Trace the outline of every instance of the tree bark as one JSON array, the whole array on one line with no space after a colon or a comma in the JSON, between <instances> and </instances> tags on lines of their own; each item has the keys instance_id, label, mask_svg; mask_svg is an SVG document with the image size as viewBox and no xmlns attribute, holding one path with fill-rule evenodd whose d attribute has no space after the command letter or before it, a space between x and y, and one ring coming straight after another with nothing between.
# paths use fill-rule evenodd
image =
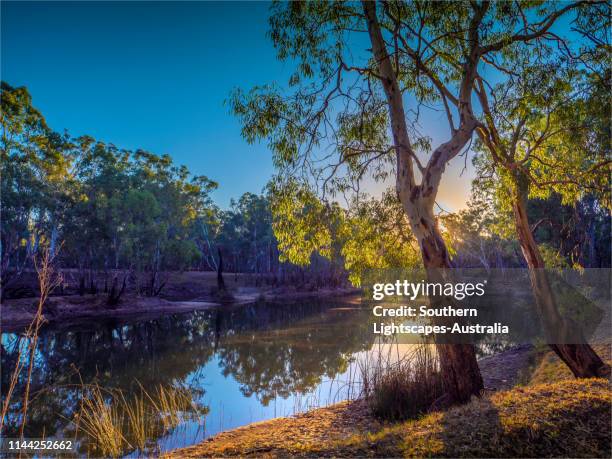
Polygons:
<instances>
[{"instance_id":1,"label":"tree bark","mask_svg":"<svg viewBox=\"0 0 612 459\"><path fill-rule=\"evenodd\" d=\"M451 403L463 403L469 401L473 395L479 396L484 388L482 377L478 366L474 345L465 343L451 344L436 343L436 347L439 357L442 377ZM451 280L445 278L452 266L445 243L440 232L435 218L432 212L426 212L426 209L421 209L419 222L411 222L411 226L418 229L418 237L423 261L427 274L428 282L435 283L444 283ZM440 298L432 297L430 306L434 308L449 305L455 301L451 298ZM443 318L435 318L433 321L435 325L448 325Z\"/></svg>"},{"instance_id":2,"label":"tree bark","mask_svg":"<svg viewBox=\"0 0 612 459\"><path fill-rule=\"evenodd\" d=\"M546 335L550 337L556 336L549 339L549 346L570 369L575 377L581 378L594 377L606 377L610 375L610 366L604 363L584 338L579 328L561 315L558 310L556 300L545 269L545 264L534 237L529 223L527 211L528 178L523 176L520 171L515 171L514 175L513 206L513 211L517 233L522 252L528 266L531 285L534 296ZM553 341L578 341L577 344L557 343Z\"/></svg>"},{"instance_id":3,"label":"tree bark","mask_svg":"<svg viewBox=\"0 0 612 459\"><path fill-rule=\"evenodd\" d=\"M477 124L471 109L471 92L475 75L477 56L474 51L469 57L460 91L460 104L459 108L461 124L449 141L435 149L425 170L421 185L415 184L413 161L414 154L410 142L401 92L394 69L386 48L376 13L376 2L363 1L362 4L367 23L374 56L377 62L381 83L386 94L394 145L396 152L396 188L398 196L410 223L412 231L419 243L424 265L428 272L428 276L447 268L451 267L447 249L439 231L433 211L435 200L439 185L446 163L464 147L471 137ZM447 393L448 403L460 403L468 401L473 395L479 396L483 388L483 382L477 362L474 346L470 344L437 344L441 372Z\"/></svg>"}]
</instances>

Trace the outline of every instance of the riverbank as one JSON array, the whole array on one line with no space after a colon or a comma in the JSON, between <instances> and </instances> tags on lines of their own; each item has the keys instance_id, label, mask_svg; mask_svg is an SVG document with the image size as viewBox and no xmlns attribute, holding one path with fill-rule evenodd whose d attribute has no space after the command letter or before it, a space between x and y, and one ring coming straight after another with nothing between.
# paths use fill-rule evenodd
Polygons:
<instances>
[{"instance_id":1,"label":"riverbank","mask_svg":"<svg viewBox=\"0 0 612 459\"><path fill-rule=\"evenodd\" d=\"M391 424L381 423L370 414L363 400L344 402L288 418L279 418L249 425L219 434L197 445L172 451L167 457L282 457L293 456L316 457L556 457L610 457L611 407L612 394L609 381L602 379L576 380L557 357L546 351L528 346L519 346L508 351L481 359L479 363L487 391L482 398L444 412L433 412L417 420ZM595 345L601 357L610 362L610 342Z\"/></svg>"},{"instance_id":2,"label":"riverbank","mask_svg":"<svg viewBox=\"0 0 612 459\"><path fill-rule=\"evenodd\" d=\"M142 297L131 295L126 296L116 308L109 308L106 304L106 297L98 295L68 296L57 296L50 298L47 302L44 315L45 323L52 324L61 323L62 326L69 326L74 323L89 320L103 319L152 318L169 314L178 314L218 307L233 307L263 301L277 303L288 303L304 300L320 300L334 298L342 298L352 302L358 302L360 298L359 291L354 289L322 289L317 291L305 292L288 291L260 292L236 292L232 300L224 303L212 300L174 301L156 297ZM1 304L0 325L3 332L9 332L16 331L30 324L34 317L37 305L37 300L33 298L24 298L15 300L8 300Z\"/></svg>"},{"instance_id":3,"label":"riverbank","mask_svg":"<svg viewBox=\"0 0 612 459\"><path fill-rule=\"evenodd\" d=\"M219 295L217 287L217 274L212 272L192 271L167 273L164 286L159 296L150 297L136 294L133 287L129 286L117 305L113 307L107 305L108 294L101 287L94 293L78 294L76 272L65 270L62 274L65 280L64 291L71 294L59 295L62 289L57 289L47 301L44 310L45 322L51 324L60 324L64 328L76 322L97 319L121 319L154 317L169 314L177 314L217 307L222 305L228 307L264 301L275 303L284 303L312 299L343 298L353 301L359 300L360 289L343 287L331 288L313 286L271 285L265 282L265 277L249 274L226 273L224 277L227 290L225 294ZM3 331L16 331L30 324L36 312L38 298L30 295L23 298L4 300L0 306L0 324ZM23 291L35 291L31 284L37 282L33 276L30 280L25 275L23 284L30 286Z\"/></svg>"},{"instance_id":4,"label":"riverbank","mask_svg":"<svg viewBox=\"0 0 612 459\"><path fill-rule=\"evenodd\" d=\"M610 457L610 400L612 395L608 381L600 379L586 380L569 380L497 392L445 412L434 412L420 419L386 426L359 414L357 423L349 424L357 405L347 402L294 417L263 422L225 433L192 447L175 450L167 456L181 458L237 456L242 457L457 457Z\"/></svg>"}]
</instances>

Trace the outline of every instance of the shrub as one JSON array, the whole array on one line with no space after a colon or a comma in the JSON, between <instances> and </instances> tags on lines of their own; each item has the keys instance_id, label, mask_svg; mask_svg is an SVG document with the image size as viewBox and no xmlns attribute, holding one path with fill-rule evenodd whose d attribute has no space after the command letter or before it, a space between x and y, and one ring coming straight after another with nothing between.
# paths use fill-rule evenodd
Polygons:
<instances>
[{"instance_id":1,"label":"shrub","mask_svg":"<svg viewBox=\"0 0 612 459\"><path fill-rule=\"evenodd\" d=\"M415 350L401 359L393 359L393 352L388 352L386 356L381 352L376 353L374 362L370 361L360 365L362 381L363 394L372 413L378 418L389 421L397 421L415 418L427 412L435 400L444 394L443 383L440 375L438 361L431 345L415 345Z\"/></svg>"}]
</instances>

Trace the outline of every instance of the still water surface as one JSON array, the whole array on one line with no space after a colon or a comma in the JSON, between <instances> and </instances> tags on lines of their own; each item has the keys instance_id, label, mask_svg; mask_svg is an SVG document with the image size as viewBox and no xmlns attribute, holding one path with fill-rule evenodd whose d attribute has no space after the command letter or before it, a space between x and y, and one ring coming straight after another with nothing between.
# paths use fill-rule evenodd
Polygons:
<instances>
[{"instance_id":1,"label":"still water surface","mask_svg":"<svg viewBox=\"0 0 612 459\"><path fill-rule=\"evenodd\" d=\"M74 434L74 415L79 409L80 385L95 383L104 388L119 388L127 395L137 392L139 383L147 389L159 385L180 385L189 389L195 402L207 408L207 414L183 422L170 433L151 439L161 451L196 443L219 432L253 422L296 413L317 406L323 406L355 396L359 357L372 348L375 339L369 329L369 310L345 303L307 302L291 305L262 303L236 307L228 307L136 321L94 321L65 328L47 327L41 332L33 379L33 400L27 425L26 437L72 438ZM10 374L15 362L17 334L4 333L2 337L2 378L3 398ZM20 401L14 401L13 413L20 411ZM19 386L15 393L22 394Z\"/></svg>"},{"instance_id":2,"label":"still water surface","mask_svg":"<svg viewBox=\"0 0 612 459\"><path fill-rule=\"evenodd\" d=\"M168 433L148 434L153 450L164 451L193 444L219 432L254 422L288 415L355 397L359 394L360 365L381 348L371 331L371 311L367 307L335 301L311 302L279 304L261 303L243 306L225 307L183 314L129 321L92 321L63 328L47 327L41 332L33 380L33 395L25 437L74 438L74 419L79 407L82 384L96 384L105 389L120 389L127 397L138 392L140 384L148 390L161 384L186 387L197 404L206 407L206 413L193 419L186 419ZM2 335L2 396L15 363L17 334ZM16 436L17 427L10 424L6 437ZM12 407L13 416L20 411L20 402L15 400ZM23 387L18 387L15 394L23 394Z\"/></svg>"}]
</instances>

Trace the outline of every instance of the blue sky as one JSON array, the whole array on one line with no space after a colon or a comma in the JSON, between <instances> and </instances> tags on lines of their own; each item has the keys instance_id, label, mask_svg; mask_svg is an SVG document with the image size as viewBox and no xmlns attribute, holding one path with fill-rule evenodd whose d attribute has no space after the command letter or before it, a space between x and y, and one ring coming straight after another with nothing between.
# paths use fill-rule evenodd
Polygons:
<instances>
[{"instance_id":1,"label":"blue sky","mask_svg":"<svg viewBox=\"0 0 612 459\"><path fill-rule=\"evenodd\" d=\"M271 157L264 143L250 146L241 138L239 124L223 103L233 88L273 82L284 83L291 71L290 64L277 61L271 42L266 36L268 3L260 2L134 2L40 2L2 2L1 59L2 79L15 86L27 86L32 95L35 106L41 110L50 125L57 130L67 129L73 135L86 134L127 149L142 148L159 154L168 153L180 164L184 164L195 174L202 174L221 183L213 198L223 207L246 191L260 192L273 172ZM468 194L470 174L458 177L464 160L459 159L449 169L439 196L441 205L449 209L460 207Z\"/></svg>"}]
</instances>

